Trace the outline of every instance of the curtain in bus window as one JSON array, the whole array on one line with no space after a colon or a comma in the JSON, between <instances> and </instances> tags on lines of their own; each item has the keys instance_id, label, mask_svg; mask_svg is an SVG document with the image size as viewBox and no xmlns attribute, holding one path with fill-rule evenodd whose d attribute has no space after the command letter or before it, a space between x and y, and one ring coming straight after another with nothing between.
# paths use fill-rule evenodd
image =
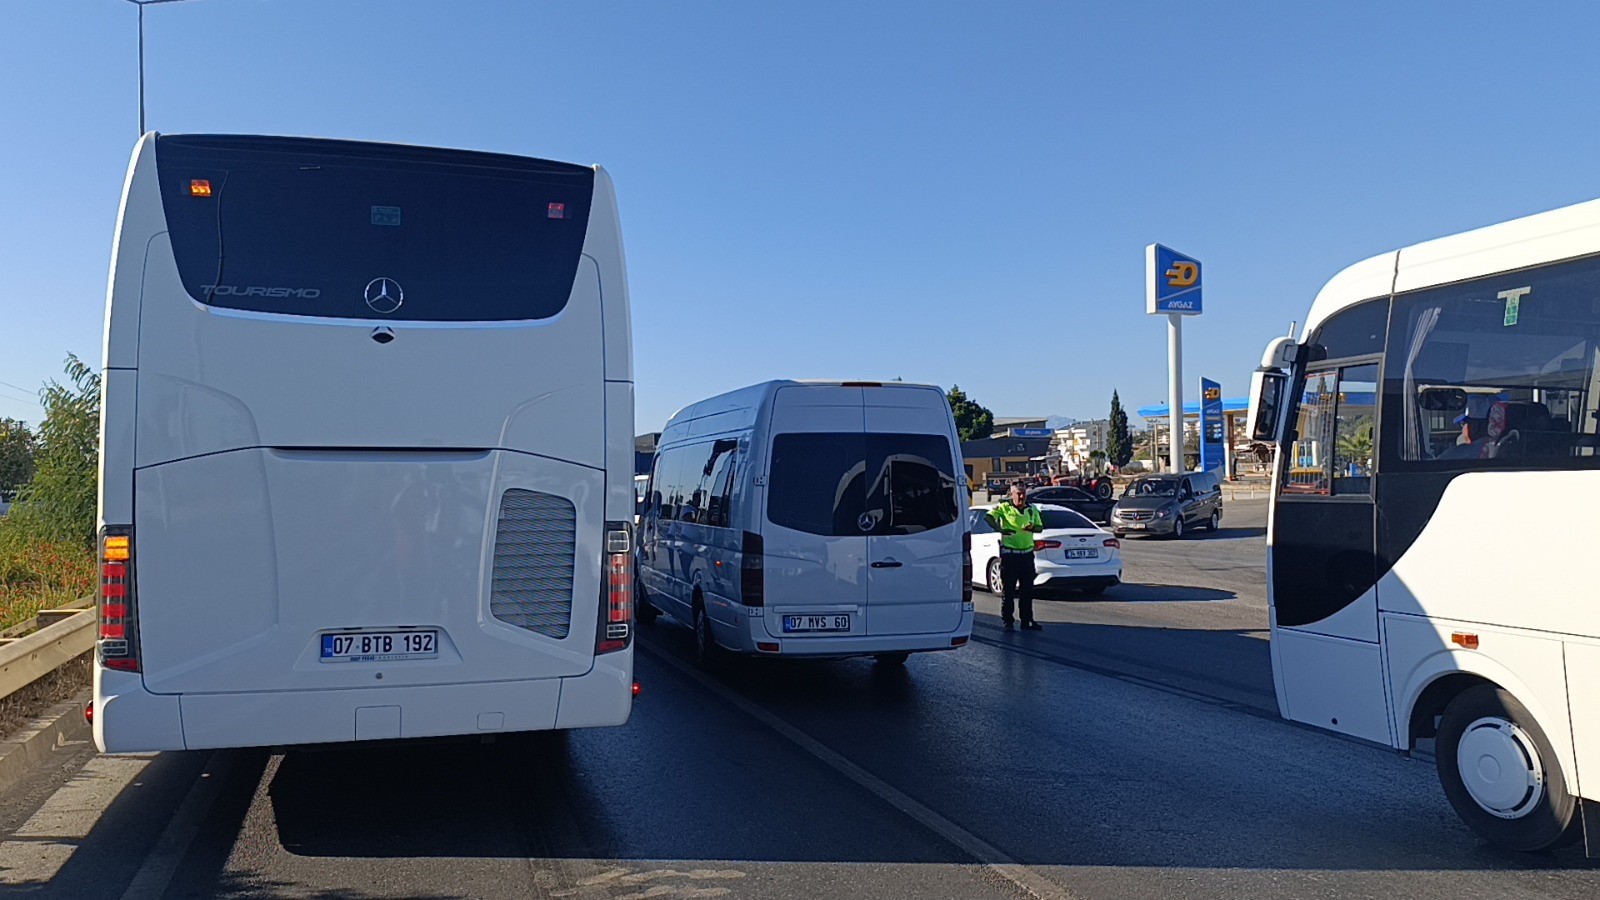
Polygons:
<instances>
[{"instance_id":1,"label":"curtain in bus window","mask_svg":"<svg viewBox=\"0 0 1600 900\"><path fill-rule=\"evenodd\" d=\"M1442 309L1437 306L1428 306L1419 310L1408 342L1404 379L1404 396L1409 398L1418 396L1416 370L1418 358L1429 335L1437 325ZM1404 409L1403 444L1405 455L1412 459L1423 458L1427 451L1427 442L1423 411L1413 403L1407 403Z\"/></svg>"}]
</instances>

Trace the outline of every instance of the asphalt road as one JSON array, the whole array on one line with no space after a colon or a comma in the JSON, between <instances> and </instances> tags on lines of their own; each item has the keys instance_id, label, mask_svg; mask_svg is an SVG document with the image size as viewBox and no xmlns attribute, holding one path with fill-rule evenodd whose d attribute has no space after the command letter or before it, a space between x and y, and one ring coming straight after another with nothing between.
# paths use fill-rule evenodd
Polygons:
<instances>
[{"instance_id":1,"label":"asphalt road","mask_svg":"<svg viewBox=\"0 0 1600 900\"><path fill-rule=\"evenodd\" d=\"M1042 634L1000 631L995 600L979 593L980 629L967 649L913 658L903 671L867 662L744 661L707 675L693 668L690 631L666 619L643 634L636 667L644 689L628 727L471 745L429 745L273 754L251 751L99 757L83 745L61 753L55 765L0 798L0 890L22 896L556 897L947 898L1329 897L1592 898L1600 895L1600 868L1572 850L1527 857L1483 847L1447 807L1430 764L1277 720L1267 652L1261 503L1232 503L1223 533L1175 541L1127 541L1127 584L1097 599L1041 601Z\"/></svg>"}]
</instances>

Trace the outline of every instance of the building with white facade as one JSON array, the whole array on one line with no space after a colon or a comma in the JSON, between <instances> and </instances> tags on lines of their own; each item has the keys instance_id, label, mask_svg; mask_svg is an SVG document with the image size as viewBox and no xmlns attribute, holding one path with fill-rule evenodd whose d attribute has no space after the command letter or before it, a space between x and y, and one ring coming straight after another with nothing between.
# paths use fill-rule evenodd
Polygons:
<instances>
[{"instance_id":1,"label":"building with white facade","mask_svg":"<svg viewBox=\"0 0 1600 900\"><path fill-rule=\"evenodd\" d=\"M1109 435L1109 420L1101 420L1079 422L1055 432L1054 447L1063 463L1069 471L1078 472L1091 467L1091 456L1097 452L1103 453L1107 450Z\"/></svg>"}]
</instances>

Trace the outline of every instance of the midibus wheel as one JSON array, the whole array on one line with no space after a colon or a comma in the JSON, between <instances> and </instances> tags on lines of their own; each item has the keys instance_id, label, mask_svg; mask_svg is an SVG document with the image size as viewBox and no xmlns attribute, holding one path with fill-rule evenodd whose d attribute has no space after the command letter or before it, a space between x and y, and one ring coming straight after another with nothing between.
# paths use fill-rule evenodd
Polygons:
<instances>
[{"instance_id":1,"label":"midibus wheel","mask_svg":"<svg viewBox=\"0 0 1600 900\"><path fill-rule=\"evenodd\" d=\"M1529 711L1508 692L1492 685L1479 685L1460 694L1447 706L1441 718L1436 741L1436 760L1443 791L1458 814L1478 835L1489 842L1515 851L1537 851L1567 843L1578 835L1577 801L1567 790L1560 762L1551 744Z\"/></svg>"}]
</instances>

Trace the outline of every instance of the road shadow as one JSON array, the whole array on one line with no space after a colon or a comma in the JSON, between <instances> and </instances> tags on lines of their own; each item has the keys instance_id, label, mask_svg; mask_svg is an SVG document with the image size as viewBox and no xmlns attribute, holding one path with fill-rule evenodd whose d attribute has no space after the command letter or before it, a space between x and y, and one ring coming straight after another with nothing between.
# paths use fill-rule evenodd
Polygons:
<instances>
[{"instance_id":1,"label":"road shadow","mask_svg":"<svg viewBox=\"0 0 1600 900\"><path fill-rule=\"evenodd\" d=\"M1035 600L1075 603L1119 603L1126 602L1149 603L1174 602L1221 602L1237 599L1236 592L1217 589L1178 585L1132 582L1123 582L1097 595L1088 595L1082 592L1068 589L1053 589L1046 591L1036 591Z\"/></svg>"}]
</instances>

